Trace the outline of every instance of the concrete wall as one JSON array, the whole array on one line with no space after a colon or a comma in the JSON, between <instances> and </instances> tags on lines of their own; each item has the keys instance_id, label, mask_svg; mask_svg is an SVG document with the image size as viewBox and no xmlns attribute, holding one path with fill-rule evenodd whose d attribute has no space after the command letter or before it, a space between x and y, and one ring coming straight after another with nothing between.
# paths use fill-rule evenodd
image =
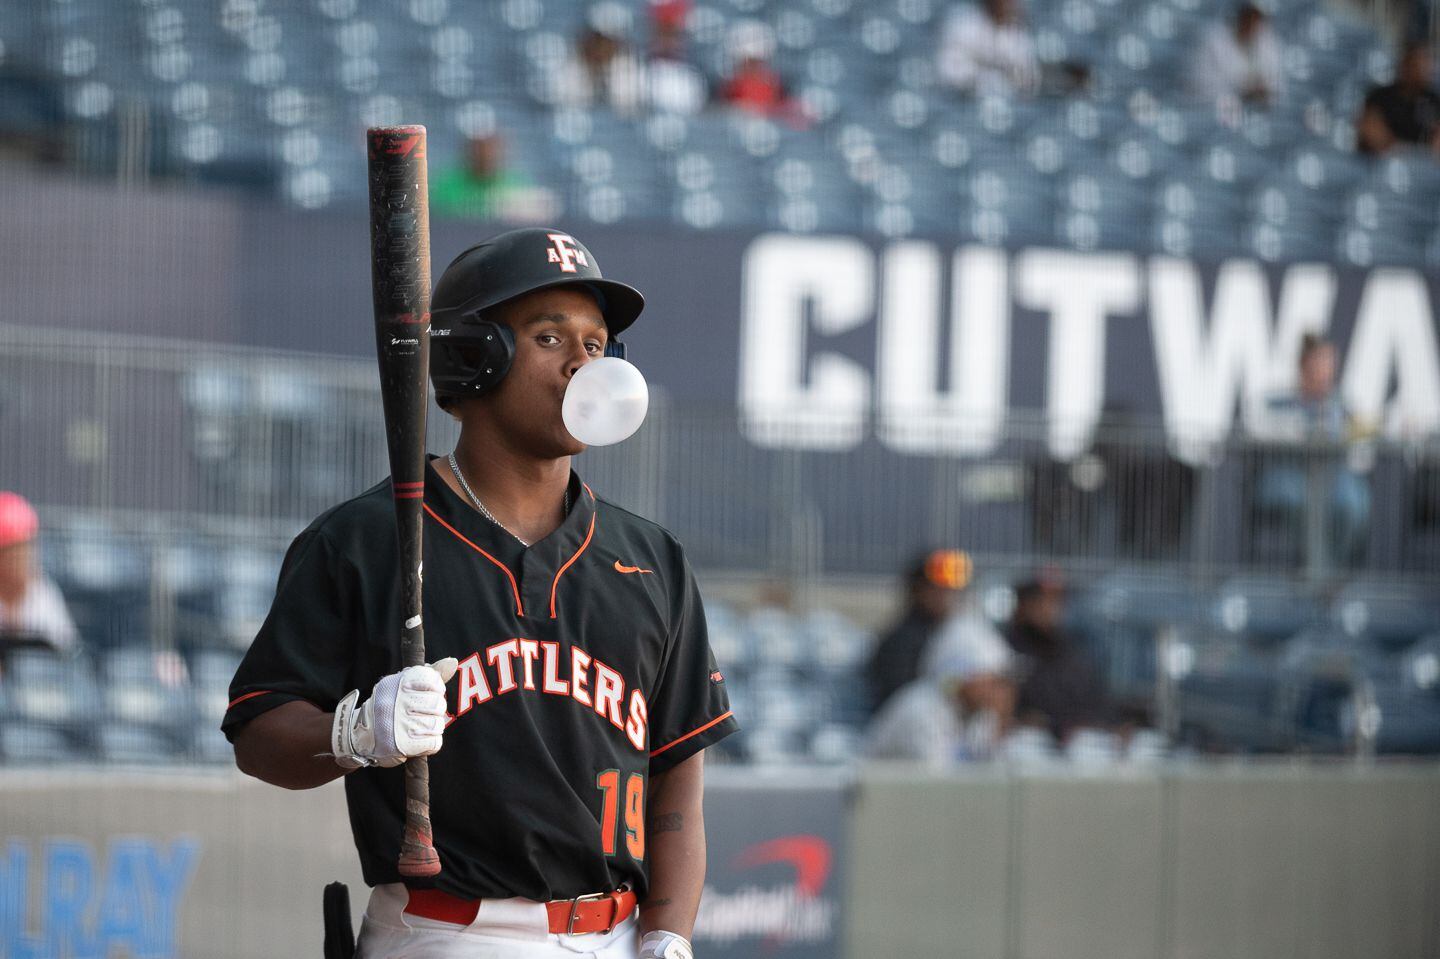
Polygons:
<instances>
[{"instance_id":1,"label":"concrete wall","mask_svg":"<svg viewBox=\"0 0 1440 959\"><path fill-rule=\"evenodd\" d=\"M1296 765L1176 768L1147 774L1088 776L986 772L937 778L886 768L864 769L851 787L831 776L823 788L850 792L850 848L836 848L846 883L839 908L849 957L1005 959L1222 959L1435 957L1440 949L1440 765L1367 767ZM320 891L332 878L351 882L358 920L362 895L339 786L292 794L229 774L6 773L0 774L0 949L2 959L110 959L114 956L238 959L321 955ZM712 804L740 804L754 816L756 792L781 788L750 771L712 769ZM166 923L160 874L168 865L177 890L173 922ZM718 876L728 857L718 836L712 858ZM754 821L753 837L775 824ZM121 949L143 939L147 952Z\"/></svg>"},{"instance_id":2,"label":"concrete wall","mask_svg":"<svg viewBox=\"0 0 1440 959\"><path fill-rule=\"evenodd\" d=\"M1172 770L1151 775L1087 777L980 773L961 777L921 779L897 770L868 769L859 781L853 824L847 933L850 957L950 956L978 959L1232 959L1287 957L1434 957L1440 952L1440 770L1433 766L1369 768L1286 765Z\"/></svg>"}]
</instances>

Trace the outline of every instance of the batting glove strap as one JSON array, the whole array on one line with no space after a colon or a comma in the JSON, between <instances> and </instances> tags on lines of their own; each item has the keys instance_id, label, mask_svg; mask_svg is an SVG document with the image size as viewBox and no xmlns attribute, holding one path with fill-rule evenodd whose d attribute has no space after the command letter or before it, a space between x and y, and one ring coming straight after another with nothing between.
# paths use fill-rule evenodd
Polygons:
<instances>
[{"instance_id":1,"label":"batting glove strap","mask_svg":"<svg viewBox=\"0 0 1440 959\"><path fill-rule=\"evenodd\" d=\"M686 938L675 933L661 930L656 930L648 933L642 938L638 955L639 959L693 959L693 951L690 943Z\"/></svg>"},{"instance_id":2,"label":"batting glove strap","mask_svg":"<svg viewBox=\"0 0 1440 959\"><path fill-rule=\"evenodd\" d=\"M359 690L355 689L343 698L336 707L331 735L332 754L337 764L346 769L352 769L375 765L373 760L359 754L355 741L355 723L358 718L358 706Z\"/></svg>"}]
</instances>

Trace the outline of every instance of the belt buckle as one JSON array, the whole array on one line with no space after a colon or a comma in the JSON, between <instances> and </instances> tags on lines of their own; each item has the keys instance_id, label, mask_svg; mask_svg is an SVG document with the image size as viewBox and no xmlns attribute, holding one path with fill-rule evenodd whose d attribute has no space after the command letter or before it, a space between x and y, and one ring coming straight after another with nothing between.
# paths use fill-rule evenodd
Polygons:
<instances>
[{"instance_id":1,"label":"belt buckle","mask_svg":"<svg viewBox=\"0 0 1440 959\"><path fill-rule=\"evenodd\" d=\"M578 919L578 907L582 902L597 901L612 899L612 915L609 926L603 932L607 934L612 931L616 924L615 918L619 911L618 903L614 902L612 893L597 893L578 896L570 901L569 919L567 925L567 935L581 935L593 933L574 933L574 927Z\"/></svg>"}]
</instances>

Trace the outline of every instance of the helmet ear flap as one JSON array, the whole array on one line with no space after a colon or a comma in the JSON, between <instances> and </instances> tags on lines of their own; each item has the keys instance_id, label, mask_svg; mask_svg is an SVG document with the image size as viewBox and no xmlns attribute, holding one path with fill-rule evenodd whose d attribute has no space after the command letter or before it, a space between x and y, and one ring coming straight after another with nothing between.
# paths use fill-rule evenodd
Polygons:
<instances>
[{"instance_id":1,"label":"helmet ear flap","mask_svg":"<svg viewBox=\"0 0 1440 959\"><path fill-rule=\"evenodd\" d=\"M455 396L480 395L493 389L501 382L513 363L515 349L514 332L505 324L483 319L477 315L452 328L447 336L431 338L431 377L437 392Z\"/></svg>"}]
</instances>

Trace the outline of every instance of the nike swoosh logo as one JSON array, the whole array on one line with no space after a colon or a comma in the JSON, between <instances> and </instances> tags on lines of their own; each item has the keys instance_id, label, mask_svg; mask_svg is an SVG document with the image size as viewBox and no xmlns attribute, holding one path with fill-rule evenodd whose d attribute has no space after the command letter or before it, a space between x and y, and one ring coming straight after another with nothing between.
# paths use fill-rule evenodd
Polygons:
<instances>
[{"instance_id":1,"label":"nike swoosh logo","mask_svg":"<svg viewBox=\"0 0 1440 959\"><path fill-rule=\"evenodd\" d=\"M654 571L647 569L643 569L637 566L630 566L624 565L617 559L614 564L614 569L618 572L624 574L638 573L645 574L650 574Z\"/></svg>"}]
</instances>

